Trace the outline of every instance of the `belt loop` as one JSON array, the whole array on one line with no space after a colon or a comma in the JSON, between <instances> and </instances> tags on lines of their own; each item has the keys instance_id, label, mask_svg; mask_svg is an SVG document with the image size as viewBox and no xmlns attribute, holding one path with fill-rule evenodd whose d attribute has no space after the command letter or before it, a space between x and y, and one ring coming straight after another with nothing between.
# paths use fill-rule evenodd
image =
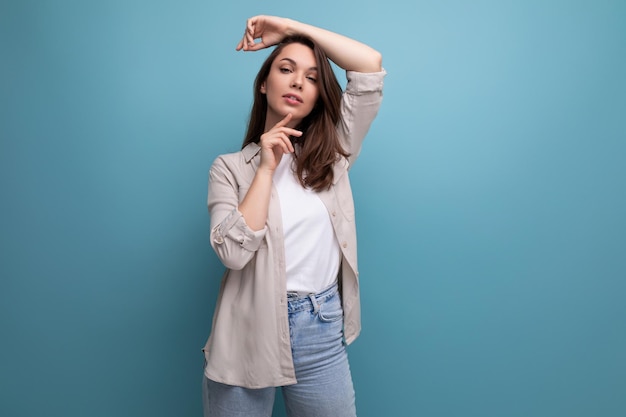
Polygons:
<instances>
[{"instance_id":1,"label":"belt loop","mask_svg":"<svg viewBox=\"0 0 626 417\"><path fill-rule=\"evenodd\" d=\"M316 314L319 312L319 305L316 299L316 295L311 293L308 296L310 299L313 306L313 313Z\"/></svg>"}]
</instances>

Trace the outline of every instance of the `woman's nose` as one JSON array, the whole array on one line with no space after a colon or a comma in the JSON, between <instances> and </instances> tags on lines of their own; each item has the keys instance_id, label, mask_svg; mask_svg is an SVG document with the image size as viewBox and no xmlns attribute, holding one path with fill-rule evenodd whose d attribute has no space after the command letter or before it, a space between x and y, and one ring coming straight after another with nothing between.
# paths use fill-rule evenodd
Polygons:
<instances>
[{"instance_id":1,"label":"woman's nose","mask_svg":"<svg viewBox=\"0 0 626 417\"><path fill-rule=\"evenodd\" d=\"M301 89L303 82L302 84L301 76L295 75L293 80L292 81L291 86L295 88Z\"/></svg>"}]
</instances>

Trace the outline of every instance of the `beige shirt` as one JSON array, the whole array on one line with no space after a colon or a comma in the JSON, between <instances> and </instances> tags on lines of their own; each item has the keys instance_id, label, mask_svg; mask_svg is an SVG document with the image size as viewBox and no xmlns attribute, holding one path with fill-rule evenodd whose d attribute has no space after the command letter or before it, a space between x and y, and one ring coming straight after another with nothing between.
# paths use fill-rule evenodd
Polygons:
<instances>
[{"instance_id":1,"label":"beige shirt","mask_svg":"<svg viewBox=\"0 0 626 417\"><path fill-rule=\"evenodd\" d=\"M290 385L296 382L291 350L286 294L285 258L280 204L275 187L272 191L265 228L255 232L248 227L237 208L249 189L260 160L260 147L252 142L239 152L219 156L210 168L208 202L211 230L210 235L211 245L227 269L223 277L213 319L212 330L204 349L207 364L205 370L206 377L221 383L249 388ZM380 106L382 99L383 78L386 74L385 70L377 73L346 72L348 81L341 103L342 119L337 128L343 146L351 155L348 159L344 158L335 163L333 185L328 189L318 194L328 210L342 253L342 264L340 270L340 284L344 314L344 335L347 345L355 340L361 331L356 231L353 200L347 171L359 154L363 140Z\"/></svg>"}]
</instances>

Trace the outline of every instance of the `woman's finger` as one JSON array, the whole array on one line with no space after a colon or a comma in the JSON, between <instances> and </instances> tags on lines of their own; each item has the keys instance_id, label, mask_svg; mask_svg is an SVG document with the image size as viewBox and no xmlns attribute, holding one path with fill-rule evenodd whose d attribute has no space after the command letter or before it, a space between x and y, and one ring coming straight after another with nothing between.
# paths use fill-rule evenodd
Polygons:
<instances>
[{"instance_id":1,"label":"woman's finger","mask_svg":"<svg viewBox=\"0 0 626 417\"><path fill-rule=\"evenodd\" d=\"M293 146L289 137L289 134L282 131L278 131L274 132L271 131L261 137L262 145L264 147L272 148L278 146L282 149L283 153L290 153L294 152Z\"/></svg>"},{"instance_id":2,"label":"woman's finger","mask_svg":"<svg viewBox=\"0 0 626 417\"><path fill-rule=\"evenodd\" d=\"M281 130L287 134L287 135L299 137L302 135L302 131L297 130L292 128L285 127L281 129Z\"/></svg>"},{"instance_id":3,"label":"woman's finger","mask_svg":"<svg viewBox=\"0 0 626 417\"><path fill-rule=\"evenodd\" d=\"M287 125L292 118L292 114L290 113L288 113L285 117L275 124L273 128L283 127Z\"/></svg>"},{"instance_id":4,"label":"woman's finger","mask_svg":"<svg viewBox=\"0 0 626 417\"><path fill-rule=\"evenodd\" d=\"M288 135L283 133L281 136L281 138L286 148L286 152L284 153L293 153L294 151L293 145Z\"/></svg>"},{"instance_id":5,"label":"woman's finger","mask_svg":"<svg viewBox=\"0 0 626 417\"><path fill-rule=\"evenodd\" d=\"M285 154L294 152L293 151L293 147L290 141L286 135L282 135L279 139L280 139L279 144Z\"/></svg>"},{"instance_id":6,"label":"woman's finger","mask_svg":"<svg viewBox=\"0 0 626 417\"><path fill-rule=\"evenodd\" d=\"M245 52L248 48L247 33L247 29L245 29L243 35L241 39L237 45L236 50L238 51L243 49Z\"/></svg>"},{"instance_id":7,"label":"woman's finger","mask_svg":"<svg viewBox=\"0 0 626 417\"><path fill-rule=\"evenodd\" d=\"M248 49L254 45L255 31L255 27L253 19L248 19L248 21L246 26L245 37L246 35L247 45Z\"/></svg>"},{"instance_id":8,"label":"woman's finger","mask_svg":"<svg viewBox=\"0 0 626 417\"><path fill-rule=\"evenodd\" d=\"M289 151L289 147L291 146L291 141L290 143L289 137L286 133L279 131L277 132L273 132L266 137L264 143L268 146L272 147L278 145L282 147L286 146L285 150Z\"/></svg>"}]
</instances>

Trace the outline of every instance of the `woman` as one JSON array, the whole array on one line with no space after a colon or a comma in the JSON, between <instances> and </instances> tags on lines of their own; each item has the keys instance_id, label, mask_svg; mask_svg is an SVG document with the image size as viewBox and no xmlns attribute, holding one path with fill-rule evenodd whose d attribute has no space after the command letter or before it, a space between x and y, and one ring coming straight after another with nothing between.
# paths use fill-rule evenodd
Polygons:
<instances>
[{"instance_id":1,"label":"woman","mask_svg":"<svg viewBox=\"0 0 626 417\"><path fill-rule=\"evenodd\" d=\"M219 293L211 334L205 347L204 403L206 416L271 416L276 387L282 387L287 413L293 417L323 416L344 417L356 415L354 393L345 347L360 333L360 312L353 201L347 171L358 155L362 141L380 106L384 73L379 53L368 46L338 34L289 19L267 16L257 16L248 19L244 36L235 49L252 52L278 44L259 70L254 86L254 102L242 151L216 158L210 170L208 204L211 220L211 244L226 268ZM347 71L348 84L343 95L328 59Z\"/></svg>"}]
</instances>

